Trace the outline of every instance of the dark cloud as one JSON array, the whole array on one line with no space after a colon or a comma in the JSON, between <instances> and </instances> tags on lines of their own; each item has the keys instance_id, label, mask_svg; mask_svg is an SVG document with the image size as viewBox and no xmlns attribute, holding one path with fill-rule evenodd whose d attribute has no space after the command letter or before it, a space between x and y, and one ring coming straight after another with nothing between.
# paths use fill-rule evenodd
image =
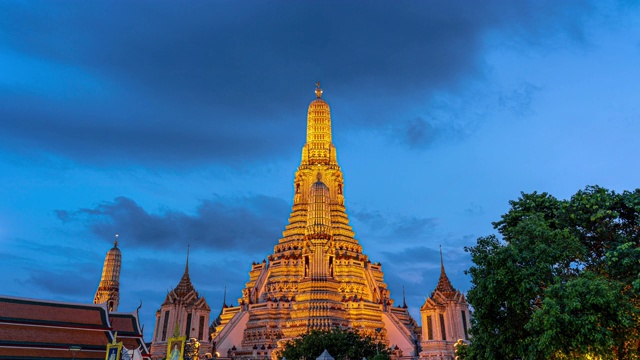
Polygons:
<instances>
[{"instance_id":1,"label":"dark cloud","mask_svg":"<svg viewBox=\"0 0 640 360\"><path fill-rule=\"evenodd\" d=\"M584 20L598 9L583 1L515 1L452 2L442 1L404 3L343 1L327 2L192 2L178 5L170 2L80 2L2 3L0 10L4 14L0 45L7 51L3 67L14 75L0 84L1 137L5 146L13 151L51 151L73 159L97 164L140 163L152 166L189 166L206 162L235 163L238 159L261 160L295 150L296 144L283 140L304 132L305 103L312 97L310 87L318 78L326 82L329 96L340 107L353 106L353 125L372 127L395 125L394 115L406 99L423 99L424 94L455 89L467 77L479 74L485 35L498 30L512 37L542 39L560 33L579 41L584 38ZM408 122L408 140L417 145L431 141L430 121Z\"/></svg>"},{"instance_id":2,"label":"dark cloud","mask_svg":"<svg viewBox=\"0 0 640 360\"><path fill-rule=\"evenodd\" d=\"M480 205L475 203L471 203L469 207L470 208L465 209L464 212L466 215L473 216L479 216L484 215L485 212L483 206Z\"/></svg>"},{"instance_id":3,"label":"dark cloud","mask_svg":"<svg viewBox=\"0 0 640 360\"><path fill-rule=\"evenodd\" d=\"M531 114L531 105L533 100L534 94L540 91L541 87L524 81L518 88L514 89L509 93L500 94L498 100L498 105L521 117L527 116Z\"/></svg>"},{"instance_id":4,"label":"dark cloud","mask_svg":"<svg viewBox=\"0 0 640 360\"><path fill-rule=\"evenodd\" d=\"M387 251L383 252L387 261L393 263L400 263L404 262L415 263L439 264L440 257L438 248L433 249L425 246L418 246L416 247L409 247L397 252Z\"/></svg>"},{"instance_id":5,"label":"dark cloud","mask_svg":"<svg viewBox=\"0 0 640 360\"><path fill-rule=\"evenodd\" d=\"M376 211L360 210L350 211L350 215L353 218L369 228L374 229L376 236L383 237L391 237L403 239L406 238L419 238L431 233L438 223L438 218L424 218L413 216L395 216L387 215L383 216L380 212Z\"/></svg>"},{"instance_id":6,"label":"dark cloud","mask_svg":"<svg viewBox=\"0 0 640 360\"><path fill-rule=\"evenodd\" d=\"M109 202L103 202L93 208L80 209L75 211L57 210L57 215L63 222L79 221L93 233L101 238L111 241L114 234L119 233L129 246L160 249L193 244L202 248L222 250L240 250L252 253L264 253L274 244L281 235L289 207L283 199L257 195L249 197L226 198L220 197L202 201L193 215L177 211L168 210L157 213L152 213L144 209L133 200L125 197L119 197Z\"/></svg>"},{"instance_id":7,"label":"dark cloud","mask_svg":"<svg viewBox=\"0 0 640 360\"><path fill-rule=\"evenodd\" d=\"M35 287L48 292L53 295L69 297L77 296L87 299L92 297L91 292L87 289L97 288L99 279L92 278L85 272L75 270L58 272L39 269L33 269L30 273L28 278L24 281L25 285Z\"/></svg>"},{"instance_id":8,"label":"dark cloud","mask_svg":"<svg viewBox=\"0 0 640 360\"><path fill-rule=\"evenodd\" d=\"M424 148L429 146L442 134L443 129L435 127L432 123L422 118L417 118L415 119L401 124L401 127L395 130L396 136L393 137L408 145L411 148Z\"/></svg>"}]
</instances>

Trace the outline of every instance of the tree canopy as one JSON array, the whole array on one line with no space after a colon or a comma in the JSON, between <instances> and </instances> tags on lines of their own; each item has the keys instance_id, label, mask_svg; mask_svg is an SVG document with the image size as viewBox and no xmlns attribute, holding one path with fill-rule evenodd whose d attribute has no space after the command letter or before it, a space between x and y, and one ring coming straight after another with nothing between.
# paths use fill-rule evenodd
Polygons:
<instances>
[{"instance_id":1,"label":"tree canopy","mask_svg":"<svg viewBox=\"0 0 640 360\"><path fill-rule=\"evenodd\" d=\"M378 354L383 356L377 356L377 360L389 359L390 350L384 344L369 336L365 336L351 329L342 329L337 328L327 331L313 330L287 342L283 350L278 355L278 360L284 357L288 360L300 360L302 359L313 360L319 356L325 349L337 360L360 360L364 358L373 359Z\"/></svg>"},{"instance_id":2,"label":"tree canopy","mask_svg":"<svg viewBox=\"0 0 640 360\"><path fill-rule=\"evenodd\" d=\"M494 226L502 238L493 235L479 238L476 246L464 249L470 253L474 264L468 271L472 278L472 285L467 298L474 310L472 331L473 337L466 359L565 359L588 358L615 359L640 359L640 189L619 194L597 186L592 186L580 191L567 200L560 200L546 193L522 194L518 200L510 202L511 208Z\"/></svg>"}]
</instances>

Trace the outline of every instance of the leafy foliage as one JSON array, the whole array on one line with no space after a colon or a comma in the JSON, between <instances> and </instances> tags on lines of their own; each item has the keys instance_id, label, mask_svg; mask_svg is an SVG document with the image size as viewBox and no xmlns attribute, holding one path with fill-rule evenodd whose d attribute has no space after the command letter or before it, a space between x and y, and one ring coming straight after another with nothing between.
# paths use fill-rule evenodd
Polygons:
<instances>
[{"instance_id":1,"label":"leafy foliage","mask_svg":"<svg viewBox=\"0 0 640 360\"><path fill-rule=\"evenodd\" d=\"M382 360L389 359L390 349L370 336L364 336L354 330L348 329L344 330L336 328L329 331L325 331L313 330L287 342L283 350L278 355L278 359L297 360L303 359L312 360L318 357L325 349L337 360L360 360L364 358L371 359Z\"/></svg>"},{"instance_id":2,"label":"leafy foliage","mask_svg":"<svg viewBox=\"0 0 640 360\"><path fill-rule=\"evenodd\" d=\"M546 193L523 194L519 200L510 202L511 208L494 226L503 237L491 236L479 238L476 246L464 249L471 253L474 264L468 271L472 277L472 288L468 294L468 300L474 310L472 331L473 339L467 359L569 359L595 357L606 359L640 359L640 189L619 194L594 185L578 192L568 200L559 200Z\"/></svg>"},{"instance_id":3,"label":"leafy foliage","mask_svg":"<svg viewBox=\"0 0 640 360\"><path fill-rule=\"evenodd\" d=\"M467 344L461 340L457 340L459 341L454 345L455 349L455 360L465 360L469 358L469 348Z\"/></svg>"}]
</instances>

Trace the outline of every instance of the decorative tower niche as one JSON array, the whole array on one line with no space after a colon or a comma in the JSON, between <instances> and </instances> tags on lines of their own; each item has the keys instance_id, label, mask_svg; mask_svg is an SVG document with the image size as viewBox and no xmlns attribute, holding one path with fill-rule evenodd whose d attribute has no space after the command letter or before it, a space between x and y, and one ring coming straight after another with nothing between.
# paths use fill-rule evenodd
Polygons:
<instances>
[{"instance_id":1,"label":"decorative tower niche","mask_svg":"<svg viewBox=\"0 0 640 360\"><path fill-rule=\"evenodd\" d=\"M455 344L460 340L468 344L470 339L469 335L470 319L469 306L463 294L459 291L454 289L446 274L442 258L442 250L440 250L441 264L441 271L439 280L435 289L427 299L420 310L422 327L422 335L420 359L439 360L453 360L455 356Z\"/></svg>"},{"instance_id":2,"label":"decorative tower niche","mask_svg":"<svg viewBox=\"0 0 640 360\"><path fill-rule=\"evenodd\" d=\"M186 339L195 338L200 342L200 353L203 354L211 352L211 344L209 340L209 319L211 310L204 297L201 297L195 289L190 279L189 272L189 251L188 249L185 269L182 278L173 290L168 293L160 308L156 313L156 324L153 335L151 349L152 358L165 358L167 347L167 340L173 336L177 328L180 336L186 336Z\"/></svg>"},{"instance_id":3,"label":"decorative tower niche","mask_svg":"<svg viewBox=\"0 0 640 360\"><path fill-rule=\"evenodd\" d=\"M113 248L108 251L105 258L101 280L94 298L94 304L99 304L106 303L107 307L110 312L116 312L119 304L119 279L121 267L121 252L118 247L118 236L117 233Z\"/></svg>"}]
</instances>

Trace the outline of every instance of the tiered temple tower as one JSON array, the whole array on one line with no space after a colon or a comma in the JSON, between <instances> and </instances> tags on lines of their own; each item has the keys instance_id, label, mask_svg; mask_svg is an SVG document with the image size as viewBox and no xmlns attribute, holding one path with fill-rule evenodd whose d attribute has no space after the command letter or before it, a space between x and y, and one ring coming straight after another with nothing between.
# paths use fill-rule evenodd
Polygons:
<instances>
[{"instance_id":1,"label":"tiered temple tower","mask_svg":"<svg viewBox=\"0 0 640 360\"><path fill-rule=\"evenodd\" d=\"M106 303L109 311L116 312L119 304L119 278L121 266L121 252L118 248L118 235L116 235L116 239L114 243L114 247L108 251L105 258L101 280L95 295L93 303L98 304Z\"/></svg>"},{"instance_id":2,"label":"tiered temple tower","mask_svg":"<svg viewBox=\"0 0 640 360\"><path fill-rule=\"evenodd\" d=\"M422 325L422 335L420 359L429 360L453 360L455 356L455 344L461 342L468 344L469 340L470 319L469 306L463 294L459 291L454 289L445 272L441 250L441 274L436 288L426 300L420 310Z\"/></svg>"},{"instance_id":3,"label":"tiered temple tower","mask_svg":"<svg viewBox=\"0 0 640 360\"><path fill-rule=\"evenodd\" d=\"M332 141L330 109L318 84L315 100L310 103L307 116L307 138L302 150L302 159L294 178L294 200L288 224L268 260L252 264L249 279L236 306L224 307L215 333L214 345L221 356L244 358L271 356L271 351L282 345L284 341L313 329L327 330L336 327L350 327L364 334L379 338L387 344L396 347L407 357L417 355L415 324L405 307L394 307L379 263L372 263L362 250L350 225L344 202L344 182L342 173L337 161L336 149Z\"/></svg>"},{"instance_id":4,"label":"tiered temple tower","mask_svg":"<svg viewBox=\"0 0 640 360\"><path fill-rule=\"evenodd\" d=\"M196 338L200 343L200 353L204 354L211 351L209 338L209 318L211 310L204 297L201 297L195 289L190 279L189 272L189 256L187 252L187 257L184 274L175 288L168 293L161 307L156 313L156 324L152 340L151 351L152 358L166 358L167 340L175 335L181 336L185 336L188 341L191 338ZM174 334L177 330L178 334Z\"/></svg>"}]
</instances>

